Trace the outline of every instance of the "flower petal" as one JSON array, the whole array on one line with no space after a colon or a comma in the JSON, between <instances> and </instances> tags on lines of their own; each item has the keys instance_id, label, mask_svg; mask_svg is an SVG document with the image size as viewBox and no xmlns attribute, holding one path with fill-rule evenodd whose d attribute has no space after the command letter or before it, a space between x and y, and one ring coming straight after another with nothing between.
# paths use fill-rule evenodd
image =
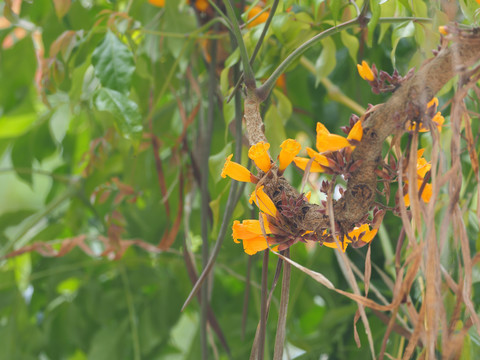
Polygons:
<instances>
[{"instance_id":1,"label":"flower petal","mask_svg":"<svg viewBox=\"0 0 480 360\"><path fill-rule=\"evenodd\" d=\"M271 199L269 197L263 190L264 186L264 184L256 189L250 198L250 204L254 200L258 208L264 213L273 217L276 217L277 213L277 210L275 205Z\"/></svg>"},{"instance_id":2,"label":"flower petal","mask_svg":"<svg viewBox=\"0 0 480 360\"><path fill-rule=\"evenodd\" d=\"M307 165L311 160L311 159L299 157L295 157L293 160L296 166L302 170L305 171ZM311 173L321 172L325 171L323 167L317 162L312 160L310 170Z\"/></svg>"},{"instance_id":3,"label":"flower petal","mask_svg":"<svg viewBox=\"0 0 480 360\"><path fill-rule=\"evenodd\" d=\"M280 145L282 149L278 157L279 161L279 172L283 172L288 165L289 165L300 151L301 147L300 143L292 139L287 139Z\"/></svg>"},{"instance_id":4,"label":"flower petal","mask_svg":"<svg viewBox=\"0 0 480 360\"><path fill-rule=\"evenodd\" d=\"M266 239L262 236L261 236L253 238L244 240L243 241L243 245L245 253L249 255L253 255L257 253L258 251L262 251L268 248L268 244Z\"/></svg>"},{"instance_id":5,"label":"flower petal","mask_svg":"<svg viewBox=\"0 0 480 360\"><path fill-rule=\"evenodd\" d=\"M268 153L268 149L270 148L270 144L265 142L260 142L256 144L251 146L248 152L249 158L253 160L259 169L266 173L270 170L271 166L271 161L270 157Z\"/></svg>"},{"instance_id":6,"label":"flower petal","mask_svg":"<svg viewBox=\"0 0 480 360\"><path fill-rule=\"evenodd\" d=\"M363 129L361 121L357 121L350 131L347 137L348 140L354 140L361 141L363 136Z\"/></svg>"},{"instance_id":7,"label":"flower petal","mask_svg":"<svg viewBox=\"0 0 480 360\"><path fill-rule=\"evenodd\" d=\"M311 148L307 147L306 149L308 154L311 158L314 158L314 161L321 165L328 166L329 166L329 163L327 157L317 152Z\"/></svg>"},{"instance_id":8,"label":"flower petal","mask_svg":"<svg viewBox=\"0 0 480 360\"><path fill-rule=\"evenodd\" d=\"M437 97L433 97L435 98L431 98L433 99L427 103L427 109L434 106L438 108L439 102Z\"/></svg>"},{"instance_id":9,"label":"flower petal","mask_svg":"<svg viewBox=\"0 0 480 360\"><path fill-rule=\"evenodd\" d=\"M341 136L333 134L317 133L316 146L319 152L322 153L329 151L336 151L346 147L351 146L347 139Z\"/></svg>"},{"instance_id":10,"label":"flower petal","mask_svg":"<svg viewBox=\"0 0 480 360\"><path fill-rule=\"evenodd\" d=\"M227 158L222 171L221 176L222 178L226 178L228 176L233 179L238 181L247 182L252 182L257 183L256 178L248 169L241 165L235 162L231 161L233 154L230 154Z\"/></svg>"},{"instance_id":11,"label":"flower petal","mask_svg":"<svg viewBox=\"0 0 480 360\"><path fill-rule=\"evenodd\" d=\"M369 66L365 61L362 61L362 64L357 64L357 69L359 73L360 76L365 80L369 81L373 81L375 77L373 72Z\"/></svg>"}]
</instances>

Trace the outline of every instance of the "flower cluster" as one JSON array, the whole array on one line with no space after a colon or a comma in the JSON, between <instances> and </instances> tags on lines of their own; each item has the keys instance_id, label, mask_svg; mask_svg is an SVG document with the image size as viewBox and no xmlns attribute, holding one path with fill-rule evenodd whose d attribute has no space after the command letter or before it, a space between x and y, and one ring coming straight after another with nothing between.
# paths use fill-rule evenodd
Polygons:
<instances>
[{"instance_id":1,"label":"flower cluster","mask_svg":"<svg viewBox=\"0 0 480 360\"><path fill-rule=\"evenodd\" d=\"M362 138L363 134L362 122L356 117L348 134L347 138L335 134L331 134L326 127L318 121L317 126L316 147L318 152L308 147L306 149L310 159L307 158L295 157L294 161L297 166L305 171L310 165L309 172L326 172L332 174L341 174L345 175L352 171L358 164L351 162L350 156L352 151Z\"/></svg>"},{"instance_id":2,"label":"flower cluster","mask_svg":"<svg viewBox=\"0 0 480 360\"><path fill-rule=\"evenodd\" d=\"M288 139L281 144L281 151L278 157L278 164L273 162L268 153L271 144L264 142L257 143L250 147L248 154L249 158L253 160L260 172L257 176L241 165L230 160L234 154L227 157L221 176L225 179L226 175L238 181L256 183L256 187L250 197L249 202L256 204L260 211L259 220L250 219L241 221L235 220L232 228L234 241L238 244L242 241L245 252L250 255L266 249L270 246L275 246L280 252L298 242L314 241L332 248L336 248L337 244L327 228L313 229L303 223L304 216L310 207L310 194L299 194L288 189L287 183L282 175L288 165L293 161L299 166L309 161L312 168L323 171L322 165L327 169L330 164L326 155L318 153L312 149L307 149L312 159L304 159L297 157L302 147L296 140ZM317 149L323 153L330 152L336 152L340 149L352 147L351 141L361 141L361 121L357 122L350 132L352 136L346 139L340 136L332 134L320 123L317 127L321 141L317 141ZM344 252L349 243L357 247L363 246L371 241L376 233L376 229L370 230L369 224L363 224L349 232L340 242L341 247ZM331 145L327 150L324 146L322 138L331 141Z\"/></svg>"},{"instance_id":3,"label":"flower cluster","mask_svg":"<svg viewBox=\"0 0 480 360\"><path fill-rule=\"evenodd\" d=\"M374 63L371 68L365 61L362 61L362 64L357 64L357 69L360 75L364 80L368 81L372 89L372 92L376 94L389 92L393 92L399 88L401 84L413 76L414 72L413 67L403 78L396 69L391 75L384 71L378 71Z\"/></svg>"},{"instance_id":4,"label":"flower cluster","mask_svg":"<svg viewBox=\"0 0 480 360\"><path fill-rule=\"evenodd\" d=\"M424 124L430 120L437 128L440 133L445 119L437 109L439 103L438 98L434 97L428 104L427 102L427 108L425 112L425 115L420 123L418 131L421 132L428 132L429 130ZM417 123L414 121L412 121L408 128L409 131L415 131Z\"/></svg>"}]
</instances>

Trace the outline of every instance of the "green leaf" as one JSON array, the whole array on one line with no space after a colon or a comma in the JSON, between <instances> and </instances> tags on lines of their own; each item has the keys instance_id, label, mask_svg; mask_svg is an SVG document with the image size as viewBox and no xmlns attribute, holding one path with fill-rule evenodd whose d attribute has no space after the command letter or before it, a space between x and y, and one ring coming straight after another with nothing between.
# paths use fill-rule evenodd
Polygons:
<instances>
[{"instance_id":1,"label":"green leaf","mask_svg":"<svg viewBox=\"0 0 480 360\"><path fill-rule=\"evenodd\" d=\"M0 138L7 138L16 137L24 133L37 118L36 114L32 112L28 113L23 113L18 114L11 114L6 116L0 117Z\"/></svg>"},{"instance_id":2,"label":"green leaf","mask_svg":"<svg viewBox=\"0 0 480 360\"><path fill-rule=\"evenodd\" d=\"M11 259L9 259L10 267L14 270L15 278L18 289L22 292L26 290L30 283L29 279L31 274L32 267L31 258L31 253L26 253Z\"/></svg>"},{"instance_id":3,"label":"green leaf","mask_svg":"<svg viewBox=\"0 0 480 360\"><path fill-rule=\"evenodd\" d=\"M210 174L215 184L222 179L220 175L222 171L225 160L232 152L232 144L228 143L221 151L216 154L209 156L209 166Z\"/></svg>"},{"instance_id":4,"label":"green leaf","mask_svg":"<svg viewBox=\"0 0 480 360\"><path fill-rule=\"evenodd\" d=\"M405 38L413 36L415 32L415 27L413 22L409 20L409 22L402 23L401 25L395 28L392 34L392 46L391 57L392 63L395 68L396 65L395 52L399 42L402 38Z\"/></svg>"},{"instance_id":5,"label":"green leaf","mask_svg":"<svg viewBox=\"0 0 480 360\"><path fill-rule=\"evenodd\" d=\"M329 3L329 7L332 14L332 16L335 21L336 22L339 18L341 14L342 2L342 0L331 0Z\"/></svg>"},{"instance_id":6,"label":"green leaf","mask_svg":"<svg viewBox=\"0 0 480 360\"><path fill-rule=\"evenodd\" d=\"M320 81L320 80L328 76L334 69L336 65L336 47L334 42L332 38L328 37L321 41L323 47L322 51L315 64L316 76L316 87Z\"/></svg>"},{"instance_id":7,"label":"green leaf","mask_svg":"<svg viewBox=\"0 0 480 360\"><path fill-rule=\"evenodd\" d=\"M190 11L185 7L179 8L179 1L165 1L165 7L164 30L170 32L183 34L187 34L195 31L197 22L194 16L194 13ZM186 41L190 41L186 37L182 39L182 38L167 37L166 41L168 49L174 57L178 57ZM183 56L186 60L188 57L188 53Z\"/></svg>"},{"instance_id":8,"label":"green leaf","mask_svg":"<svg viewBox=\"0 0 480 360\"><path fill-rule=\"evenodd\" d=\"M119 131L126 139L140 138L142 130L142 121L140 113L139 113L137 104L121 93L111 89L104 88L99 89L95 97L95 105L98 110L110 112L114 117Z\"/></svg>"},{"instance_id":9,"label":"green leaf","mask_svg":"<svg viewBox=\"0 0 480 360\"><path fill-rule=\"evenodd\" d=\"M119 40L115 34L108 30L103 41L94 51L92 57L92 63L95 69L95 74L100 80L101 84L105 87L112 89L125 94L128 94L130 87L132 75L135 69L133 55L129 48L124 43Z\"/></svg>"},{"instance_id":10,"label":"green leaf","mask_svg":"<svg viewBox=\"0 0 480 360\"><path fill-rule=\"evenodd\" d=\"M20 137L16 140L12 149L11 156L12 163L15 168L30 168L32 164L33 158L31 149L32 143L32 138L31 133L27 133L27 134ZM26 181L29 185L33 185L32 178L32 174L30 173L17 172L17 176L19 176L22 180Z\"/></svg>"},{"instance_id":11,"label":"green leaf","mask_svg":"<svg viewBox=\"0 0 480 360\"><path fill-rule=\"evenodd\" d=\"M359 47L359 41L357 37L348 33L347 31L343 31L339 34L341 34L341 39L348 51L350 56L355 64L357 63L357 55Z\"/></svg>"},{"instance_id":12,"label":"green leaf","mask_svg":"<svg viewBox=\"0 0 480 360\"><path fill-rule=\"evenodd\" d=\"M370 0L370 7L372 15L372 16L367 26L368 28L368 32L367 45L372 48L373 37L376 26L381 13L380 5L377 0Z\"/></svg>"},{"instance_id":13,"label":"green leaf","mask_svg":"<svg viewBox=\"0 0 480 360\"><path fill-rule=\"evenodd\" d=\"M59 106L52 115L50 119L50 127L51 133L55 141L59 144L62 142L67 132L70 123L71 115L70 108L69 104L64 103Z\"/></svg>"},{"instance_id":14,"label":"green leaf","mask_svg":"<svg viewBox=\"0 0 480 360\"><path fill-rule=\"evenodd\" d=\"M272 158L275 159L279 153L281 144L286 138L286 133L284 125L284 121L287 121L282 115L279 109L279 105L272 103L272 104L267 111L264 119L265 125L265 134L271 145L270 150Z\"/></svg>"}]
</instances>

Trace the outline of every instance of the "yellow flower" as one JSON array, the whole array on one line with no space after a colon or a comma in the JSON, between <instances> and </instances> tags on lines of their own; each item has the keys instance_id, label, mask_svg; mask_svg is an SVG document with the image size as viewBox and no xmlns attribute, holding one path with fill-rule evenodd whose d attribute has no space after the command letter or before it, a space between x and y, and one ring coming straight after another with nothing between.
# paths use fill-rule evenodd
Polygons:
<instances>
[{"instance_id":1,"label":"yellow flower","mask_svg":"<svg viewBox=\"0 0 480 360\"><path fill-rule=\"evenodd\" d=\"M249 21L255 17L257 17L255 19L247 24L247 27L250 28L254 27L267 21L269 13L266 11L258 15L262 10L262 8L258 6L255 6L250 8L246 7L245 6L245 11L248 11L247 19Z\"/></svg>"},{"instance_id":2,"label":"yellow flower","mask_svg":"<svg viewBox=\"0 0 480 360\"><path fill-rule=\"evenodd\" d=\"M233 179L239 181L246 182L250 182L257 183L258 179L245 167L235 162L231 161L233 154L230 154L227 158L222 171L221 176L222 178L226 178L228 176Z\"/></svg>"},{"instance_id":3,"label":"yellow flower","mask_svg":"<svg viewBox=\"0 0 480 360\"><path fill-rule=\"evenodd\" d=\"M448 36L448 30L447 26L440 26L439 25L438 30L441 34L446 36L447 34ZM479 0L476 1L479 2Z\"/></svg>"},{"instance_id":4,"label":"yellow flower","mask_svg":"<svg viewBox=\"0 0 480 360\"><path fill-rule=\"evenodd\" d=\"M254 191L251 195L249 201L251 205L254 202L260 210L264 213L269 215L275 218L277 214L277 210L275 205L271 199L270 200L269 196L263 191L264 185L263 185L254 190Z\"/></svg>"},{"instance_id":5,"label":"yellow flower","mask_svg":"<svg viewBox=\"0 0 480 360\"><path fill-rule=\"evenodd\" d=\"M434 106L438 108L439 102L437 97L433 97L435 98L431 98L433 99L427 103L427 109Z\"/></svg>"},{"instance_id":6,"label":"yellow flower","mask_svg":"<svg viewBox=\"0 0 480 360\"><path fill-rule=\"evenodd\" d=\"M232 229L232 236L235 243L240 243L239 238L243 243L244 250L248 255L253 255L259 251L262 251L268 248L268 244L267 240L263 235L261 224L259 220L245 220L241 223L237 220L235 220ZM266 234L271 234L271 231L269 227L269 224L264 214L262 214L263 218L263 222L264 228Z\"/></svg>"},{"instance_id":7,"label":"yellow flower","mask_svg":"<svg viewBox=\"0 0 480 360\"><path fill-rule=\"evenodd\" d=\"M431 169L431 165L426 159L422 157L425 149L419 149L417 152L417 162L416 166L417 176L417 187L418 191L419 191L423 183L424 178L427 173ZM429 203L432 193L432 184L425 184L424 188L421 195L422 200L426 203ZM410 206L410 199L408 193L404 195L404 201L406 207ZM405 183L408 184L408 180L405 180Z\"/></svg>"},{"instance_id":8,"label":"yellow flower","mask_svg":"<svg viewBox=\"0 0 480 360\"><path fill-rule=\"evenodd\" d=\"M422 200L426 203L428 203L429 202L432 195L432 185L427 183L424 188L421 195ZM408 192L404 197L405 206L408 207L410 206L410 200ZM417 187L418 191L419 191L422 185L423 181L424 180L421 180L417 181Z\"/></svg>"},{"instance_id":9,"label":"yellow flower","mask_svg":"<svg viewBox=\"0 0 480 360\"><path fill-rule=\"evenodd\" d=\"M369 224L364 224L359 227L355 227L352 231L348 233L348 237L344 236L343 242L339 242L344 253L348 245L352 240L355 242L360 240L364 243L368 243L371 242L377 233L377 229L370 230ZM332 248L337 248L336 242L326 242L322 245ZM361 238L360 236L363 232L363 236Z\"/></svg>"},{"instance_id":10,"label":"yellow flower","mask_svg":"<svg viewBox=\"0 0 480 360\"><path fill-rule=\"evenodd\" d=\"M369 81L373 81L375 77L373 71L365 61L362 61L362 64L357 64L357 69L359 73L360 76L365 80Z\"/></svg>"},{"instance_id":11,"label":"yellow flower","mask_svg":"<svg viewBox=\"0 0 480 360\"><path fill-rule=\"evenodd\" d=\"M336 151L348 146L351 146L347 139L339 135L331 134L325 126L318 121L316 130L317 130L316 144L317 150L321 153L329 151Z\"/></svg>"},{"instance_id":12,"label":"yellow flower","mask_svg":"<svg viewBox=\"0 0 480 360\"><path fill-rule=\"evenodd\" d=\"M361 122L359 119L351 129L347 137L347 140L354 140L361 141L361 140L363 136L363 127Z\"/></svg>"},{"instance_id":13,"label":"yellow flower","mask_svg":"<svg viewBox=\"0 0 480 360\"><path fill-rule=\"evenodd\" d=\"M260 142L251 146L248 153L249 158L253 160L259 169L266 173L270 170L271 166L271 161L270 157L268 153L268 149L270 148L270 144L265 142Z\"/></svg>"},{"instance_id":14,"label":"yellow flower","mask_svg":"<svg viewBox=\"0 0 480 360\"><path fill-rule=\"evenodd\" d=\"M311 191L308 191L305 195L306 198L309 203L310 201L311 195Z\"/></svg>"},{"instance_id":15,"label":"yellow flower","mask_svg":"<svg viewBox=\"0 0 480 360\"><path fill-rule=\"evenodd\" d=\"M165 5L165 0L148 0L149 3L155 6L160 7L164 7Z\"/></svg>"},{"instance_id":16,"label":"yellow flower","mask_svg":"<svg viewBox=\"0 0 480 360\"><path fill-rule=\"evenodd\" d=\"M282 149L278 157L279 161L279 170L281 174L286 168L294 159L301 149L301 145L296 141L292 139L287 139L280 145Z\"/></svg>"},{"instance_id":17,"label":"yellow flower","mask_svg":"<svg viewBox=\"0 0 480 360\"><path fill-rule=\"evenodd\" d=\"M345 252L346 249L349 243L352 241L345 237L343 242L339 240L342 251ZM337 249L337 245L336 242L324 242L323 245L330 248Z\"/></svg>"},{"instance_id":18,"label":"yellow flower","mask_svg":"<svg viewBox=\"0 0 480 360\"><path fill-rule=\"evenodd\" d=\"M302 170L305 171L306 168L311 159L299 157L295 157L293 160L296 166ZM310 169L310 172L314 173L317 172L324 172L324 168L317 162L316 161L312 161Z\"/></svg>"},{"instance_id":19,"label":"yellow flower","mask_svg":"<svg viewBox=\"0 0 480 360\"><path fill-rule=\"evenodd\" d=\"M445 120L443 116L442 117L441 112L437 112L433 117L432 120L437 126L439 133L441 130ZM426 113L430 110L435 110L438 106L439 102L437 97L434 97L432 100L427 103L427 108ZM423 124L424 123L420 124L419 132L428 132L429 130L428 128L423 125ZM417 122L413 122L409 127L409 131L415 131Z\"/></svg>"},{"instance_id":20,"label":"yellow flower","mask_svg":"<svg viewBox=\"0 0 480 360\"><path fill-rule=\"evenodd\" d=\"M208 9L209 5L208 1L206 0L196 0L194 5L198 11L203 12L204 12Z\"/></svg>"}]
</instances>

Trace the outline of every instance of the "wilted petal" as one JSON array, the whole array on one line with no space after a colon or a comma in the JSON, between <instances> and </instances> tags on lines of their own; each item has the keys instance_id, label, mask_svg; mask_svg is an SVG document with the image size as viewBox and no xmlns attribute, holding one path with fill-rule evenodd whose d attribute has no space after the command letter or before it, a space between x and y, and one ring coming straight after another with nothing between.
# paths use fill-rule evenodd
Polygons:
<instances>
[{"instance_id":1,"label":"wilted petal","mask_svg":"<svg viewBox=\"0 0 480 360\"><path fill-rule=\"evenodd\" d=\"M345 237L343 242L339 240L341 248L344 253L349 243L351 243L351 240L350 240ZM328 247L330 248L337 249L337 246L336 242L324 242L323 245Z\"/></svg>"}]
</instances>

